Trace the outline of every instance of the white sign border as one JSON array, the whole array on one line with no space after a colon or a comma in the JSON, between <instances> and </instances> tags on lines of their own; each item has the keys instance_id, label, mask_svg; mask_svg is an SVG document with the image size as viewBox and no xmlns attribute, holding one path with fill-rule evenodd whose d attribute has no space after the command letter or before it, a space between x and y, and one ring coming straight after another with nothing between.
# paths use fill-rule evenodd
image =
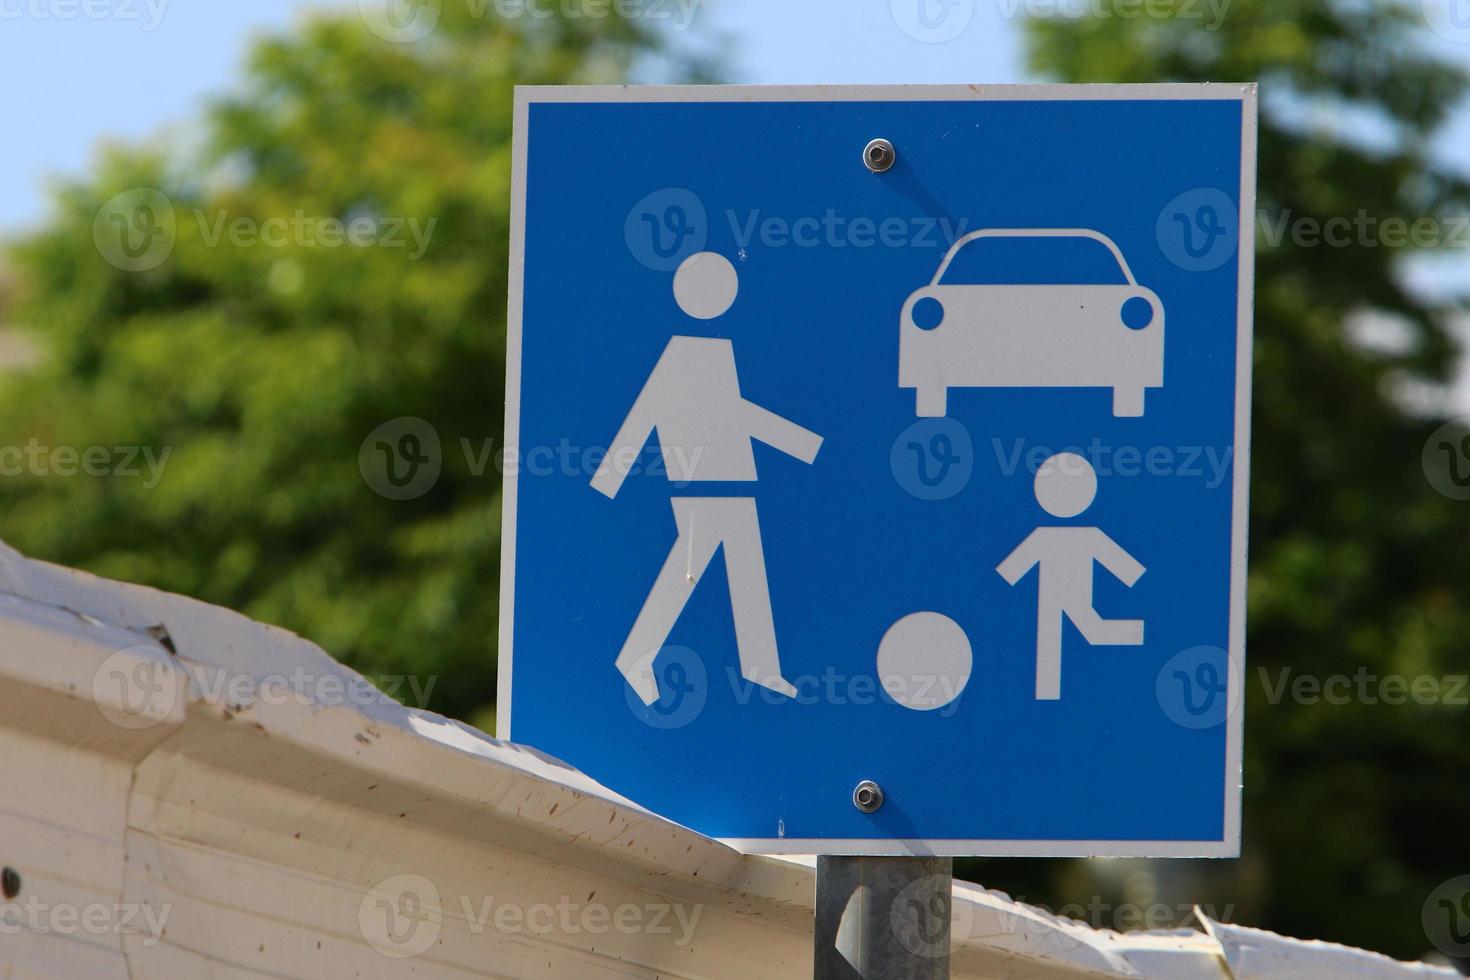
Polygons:
<instances>
[{"instance_id":1,"label":"white sign border","mask_svg":"<svg viewBox=\"0 0 1470 980\"><path fill-rule=\"evenodd\" d=\"M1071 840L723 838L721 842L744 854L808 854L1021 857L1159 857L1232 858L1240 855L1244 702L1245 620L1250 448L1256 176L1258 107L1256 83L1159 83L1153 84L896 85L650 86L516 86L514 109L506 358L505 446L519 446L528 122L532 103L656 103L903 101L1111 101L1224 100L1241 102L1242 120L1239 213L1236 397L1228 658L1230 684L1235 706L1227 721L1223 838L1218 841ZM497 716L497 738L509 742L511 730L513 629L518 470L503 483Z\"/></svg>"}]
</instances>

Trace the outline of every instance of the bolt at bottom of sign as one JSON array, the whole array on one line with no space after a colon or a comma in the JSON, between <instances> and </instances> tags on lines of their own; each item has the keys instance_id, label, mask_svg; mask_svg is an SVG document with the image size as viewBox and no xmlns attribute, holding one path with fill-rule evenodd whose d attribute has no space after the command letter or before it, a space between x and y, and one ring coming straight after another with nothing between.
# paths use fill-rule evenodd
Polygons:
<instances>
[{"instance_id":1,"label":"bolt at bottom of sign","mask_svg":"<svg viewBox=\"0 0 1470 980\"><path fill-rule=\"evenodd\" d=\"M852 798L854 806L862 812L871 814L877 811L884 803L884 794L880 786L871 780L864 780L858 784L854 790Z\"/></svg>"}]
</instances>

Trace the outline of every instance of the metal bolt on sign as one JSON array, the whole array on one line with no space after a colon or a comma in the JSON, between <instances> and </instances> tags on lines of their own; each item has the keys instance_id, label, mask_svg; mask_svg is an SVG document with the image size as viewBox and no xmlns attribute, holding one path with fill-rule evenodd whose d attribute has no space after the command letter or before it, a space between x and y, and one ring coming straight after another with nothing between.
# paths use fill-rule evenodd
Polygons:
<instances>
[{"instance_id":1,"label":"metal bolt on sign","mask_svg":"<svg viewBox=\"0 0 1470 980\"><path fill-rule=\"evenodd\" d=\"M875 812L882 807L884 800L884 793L878 784L870 780L864 780L855 787L853 794L853 802L855 807L862 812L870 814Z\"/></svg>"},{"instance_id":2,"label":"metal bolt on sign","mask_svg":"<svg viewBox=\"0 0 1470 980\"><path fill-rule=\"evenodd\" d=\"M891 168L896 161L896 151L892 143L886 139L878 138L870 141L866 146L863 153L863 162L869 170L875 173L885 172Z\"/></svg>"}]
</instances>

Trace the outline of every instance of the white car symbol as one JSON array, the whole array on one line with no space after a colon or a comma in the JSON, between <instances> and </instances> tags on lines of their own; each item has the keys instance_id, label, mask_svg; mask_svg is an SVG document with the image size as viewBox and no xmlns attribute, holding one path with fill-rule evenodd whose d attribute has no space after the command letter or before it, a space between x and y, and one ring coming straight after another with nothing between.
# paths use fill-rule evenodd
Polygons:
<instances>
[{"instance_id":1,"label":"white car symbol","mask_svg":"<svg viewBox=\"0 0 1470 980\"><path fill-rule=\"evenodd\" d=\"M1117 245L1107 236L1089 229L986 229L963 236L949 250L930 284L910 294L901 311L899 387L916 389L917 416L944 417L950 387L1105 387L1113 389L1113 415L1132 418L1143 415L1145 389L1163 386L1164 310L1158 295L1137 283Z\"/></svg>"}]
</instances>

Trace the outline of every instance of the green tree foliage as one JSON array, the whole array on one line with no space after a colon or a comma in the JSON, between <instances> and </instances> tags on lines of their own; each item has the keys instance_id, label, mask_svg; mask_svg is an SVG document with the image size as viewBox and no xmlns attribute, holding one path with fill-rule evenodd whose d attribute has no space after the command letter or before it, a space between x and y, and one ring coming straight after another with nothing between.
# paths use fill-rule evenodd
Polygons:
<instances>
[{"instance_id":1,"label":"green tree foliage","mask_svg":"<svg viewBox=\"0 0 1470 980\"><path fill-rule=\"evenodd\" d=\"M155 486L140 458L141 476L67 477L78 462L40 457L0 485L0 536L34 556L199 597L293 629L374 676L405 673L436 680L431 707L463 716L494 703L500 483L494 464L476 473L491 438L501 445L513 84L619 81L658 47L635 21L475 17L465 4L446 4L434 33L413 44L385 42L351 14L316 17L290 36L265 40L254 49L243 93L208 112L194 154L112 150L90 180L63 188L53 220L10 255L22 291L10 316L39 335L47 356L37 371L0 376L0 412L9 446L146 448L166 462ZM374 493L359 470L359 446L375 427L400 415L432 422L444 442L444 474L426 495L401 502ZM147 215L177 229L172 254L153 270L115 268L117 239L99 250L93 229L112 196L137 188L158 189L171 201ZM322 219L368 219L376 245L324 245Z\"/></svg>"},{"instance_id":2,"label":"green tree foliage","mask_svg":"<svg viewBox=\"0 0 1470 980\"><path fill-rule=\"evenodd\" d=\"M1403 396L1449 378L1456 354L1449 323L1463 304L1428 300L1404 287L1409 247L1388 247L1377 237L1385 220L1445 219L1438 231L1450 237L1466 215L1470 186L1432 161L1429 148L1447 114L1466 94L1465 74L1434 59L1419 6L1298 0L1234 0L1214 31L1206 18L1098 17L1033 21L1029 31L1031 63L1043 75L1065 82L1259 81L1261 94L1245 780L1243 861L1137 866L988 863L968 869L989 883L1054 903L1099 891L1110 901L1209 902L1243 920L1292 934L1334 939L1416 957L1431 949L1420 919L1424 901L1437 883L1470 871L1470 709L1463 704L1366 703L1395 693L1357 676L1448 677L1470 673L1466 594L1470 586L1470 504L1437 494L1421 468L1421 450L1440 421L1404 410ZM1345 247L1314 246L1290 230L1296 220L1356 219L1361 212L1381 225ZM1347 705L1294 697L1291 686L1300 676L1353 678ZM1354 327L1367 317L1392 326L1393 345L1365 347ZM1119 764L1148 765L1149 746L1140 745L1136 756Z\"/></svg>"}]
</instances>

